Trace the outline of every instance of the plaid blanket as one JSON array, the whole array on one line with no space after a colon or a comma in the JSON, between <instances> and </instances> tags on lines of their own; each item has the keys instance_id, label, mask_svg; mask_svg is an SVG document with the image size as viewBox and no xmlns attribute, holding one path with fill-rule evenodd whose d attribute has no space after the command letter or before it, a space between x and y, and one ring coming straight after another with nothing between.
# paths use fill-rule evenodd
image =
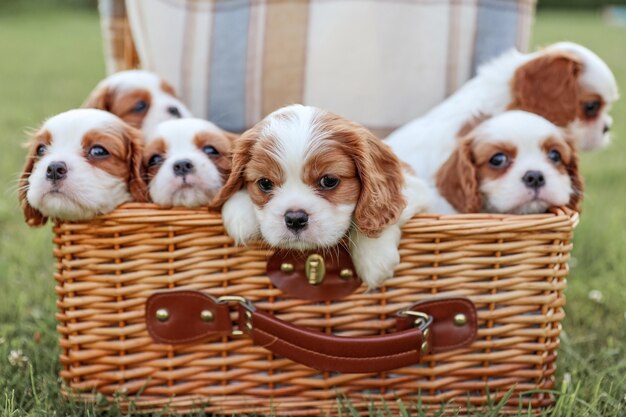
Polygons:
<instances>
[{"instance_id":1,"label":"plaid blanket","mask_svg":"<svg viewBox=\"0 0 626 417\"><path fill-rule=\"evenodd\" d=\"M108 71L113 72L138 64L159 74L172 83L196 116L206 118L231 131L244 131L274 109L290 103L302 103L322 107L364 124L382 136L423 113L441 101L473 75L480 64L511 47L526 51L535 7L535 0L126 0L99 0ZM128 51L135 46L139 58Z\"/></svg>"}]
</instances>

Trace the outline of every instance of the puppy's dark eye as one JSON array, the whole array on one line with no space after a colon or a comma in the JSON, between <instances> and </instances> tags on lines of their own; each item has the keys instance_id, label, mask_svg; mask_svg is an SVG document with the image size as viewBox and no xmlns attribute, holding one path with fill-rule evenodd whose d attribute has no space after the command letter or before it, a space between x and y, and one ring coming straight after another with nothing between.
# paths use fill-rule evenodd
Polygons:
<instances>
[{"instance_id":1,"label":"puppy's dark eye","mask_svg":"<svg viewBox=\"0 0 626 417\"><path fill-rule=\"evenodd\" d=\"M148 162L148 166L150 167L158 165L162 163L163 161L163 159L161 155L157 154L151 156Z\"/></svg>"},{"instance_id":2,"label":"puppy's dark eye","mask_svg":"<svg viewBox=\"0 0 626 417\"><path fill-rule=\"evenodd\" d=\"M46 145L41 144L37 147L36 152L36 153L38 157L42 157L45 153L46 149Z\"/></svg>"},{"instance_id":3,"label":"puppy's dark eye","mask_svg":"<svg viewBox=\"0 0 626 417\"><path fill-rule=\"evenodd\" d=\"M339 178L333 177L335 176L326 175L321 178L319 182L320 188L323 190L332 190L332 189L336 188L340 181Z\"/></svg>"},{"instance_id":4,"label":"puppy's dark eye","mask_svg":"<svg viewBox=\"0 0 626 417\"><path fill-rule=\"evenodd\" d=\"M492 167L496 168L500 168L504 167L508 164L509 158L503 153L497 153L493 155L489 161L489 163Z\"/></svg>"},{"instance_id":5,"label":"puppy's dark eye","mask_svg":"<svg viewBox=\"0 0 626 417\"><path fill-rule=\"evenodd\" d=\"M557 163L561 162L561 155L558 151L554 150L550 150L547 154L548 157L552 162Z\"/></svg>"},{"instance_id":6,"label":"puppy's dark eye","mask_svg":"<svg viewBox=\"0 0 626 417\"><path fill-rule=\"evenodd\" d=\"M257 184L260 190L266 193L267 193L273 190L274 184L272 181L266 178L262 178L257 181Z\"/></svg>"},{"instance_id":7,"label":"puppy's dark eye","mask_svg":"<svg viewBox=\"0 0 626 417\"><path fill-rule=\"evenodd\" d=\"M208 156L215 156L219 155L219 154L218 150L214 147L209 145L205 146L204 146L202 150Z\"/></svg>"},{"instance_id":8,"label":"puppy's dark eye","mask_svg":"<svg viewBox=\"0 0 626 417\"><path fill-rule=\"evenodd\" d=\"M142 100L139 100L141 101L136 102L132 109L132 112L137 113L141 113L147 110L148 109L148 105L146 101Z\"/></svg>"},{"instance_id":9,"label":"puppy's dark eye","mask_svg":"<svg viewBox=\"0 0 626 417\"><path fill-rule=\"evenodd\" d=\"M587 101L582 104L584 113L587 118L595 118L598 114L600 110L601 106L601 102L597 100L593 100L595 101Z\"/></svg>"},{"instance_id":10,"label":"puppy's dark eye","mask_svg":"<svg viewBox=\"0 0 626 417\"><path fill-rule=\"evenodd\" d=\"M99 145L95 145L90 148L88 152L89 156L96 158L101 158L105 157L109 155L109 152L103 147Z\"/></svg>"}]
</instances>

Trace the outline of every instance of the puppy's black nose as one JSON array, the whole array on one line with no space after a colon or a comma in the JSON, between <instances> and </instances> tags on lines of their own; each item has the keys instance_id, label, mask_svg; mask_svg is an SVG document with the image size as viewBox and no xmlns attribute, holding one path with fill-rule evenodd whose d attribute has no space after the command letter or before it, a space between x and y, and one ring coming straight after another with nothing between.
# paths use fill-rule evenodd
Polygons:
<instances>
[{"instance_id":1,"label":"puppy's black nose","mask_svg":"<svg viewBox=\"0 0 626 417\"><path fill-rule=\"evenodd\" d=\"M67 174L67 167L65 163L60 161L54 161L49 164L46 171L46 176L47 180L54 182L59 181L65 178Z\"/></svg>"},{"instance_id":2,"label":"puppy's black nose","mask_svg":"<svg viewBox=\"0 0 626 417\"><path fill-rule=\"evenodd\" d=\"M607 134L605 133L609 132L610 128L611 127L607 124L605 124L603 130L603 134Z\"/></svg>"},{"instance_id":3,"label":"puppy's black nose","mask_svg":"<svg viewBox=\"0 0 626 417\"><path fill-rule=\"evenodd\" d=\"M183 176L183 177L193 172L194 168L194 166L192 162L188 159L185 159L174 162L173 167L174 174L177 176Z\"/></svg>"},{"instance_id":4,"label":"puppy's black nose","mask_svg":"<svg viewBox=\"0 0 626 417\"><path fill-rule=\"evenodd\" d=\"M182 116L179 109L178 108L174 106L171 106L167 108L168 113L173 116L179 118L183 117Z\"/></svg>"},{"instance_id":5,"label":"puppy's black nose","mask_svg":"<svg viewBox=\"0 0 626 417\"><path fill-rule=\"evenodd\" d=\"M290 210L285 213L284 217L286 226L291 230L295 232L299 231L307 227L309 217L307 213L302 210L292 211Z\"/></svg>"},{"instance_id":6,"label":"puppy's black nose","mask_svg":"<svg viewBox=\"0 0 626 417\"><path fill-rule=\"evenodd\" d=\"M526 186L530 188L537 189L545 185L545 179L543 173L539 171L527 171L522 178L522 180Z\"/></svg>"}]
</instances>

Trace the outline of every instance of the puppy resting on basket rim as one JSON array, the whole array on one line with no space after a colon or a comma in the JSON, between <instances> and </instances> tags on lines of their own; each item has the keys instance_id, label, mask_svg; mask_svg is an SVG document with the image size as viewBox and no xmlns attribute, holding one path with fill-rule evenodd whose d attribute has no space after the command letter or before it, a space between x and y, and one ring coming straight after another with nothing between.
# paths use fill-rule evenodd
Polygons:
<instances>
[{"instance_id":1,"label":"puppy resting on basket rim","mask_svg":"<svg viewBox=\"0 0 626 417\"><path fill-rule=\"evenodd\" d=\"M231 175L213 203L216 207L223 204L222 213L223 221L229 235L238 243L244 243L261 238L273 247L301 250L332 247L348 239L356 272L370 288L378 287L386 279L391 277L399 261L398 245L401 233L400 226L417 212L425 210L430 203L425 185L419 180L405 172L399 160L384 143L363 127L334 114L313 107L293 105L275 111L235 141Z\"/></svg>"},{"instance_id":2,"label":"puppy resting on basket rim","mask_svg":"<svg viewBox=\"0 0 626 417\"><path fill-rule=\"evenodd\" d=\"M50 218L71 221L87 220L115 209L120 204L131 201L147 202L147 190L141 174L142 140L140 131L126 124L115 115L97 109L77 109L62 113L47 120L31 140L31 147L20 181L19 196L26 222L31 226L41 226Z\"/></svg>"}]
</instances>

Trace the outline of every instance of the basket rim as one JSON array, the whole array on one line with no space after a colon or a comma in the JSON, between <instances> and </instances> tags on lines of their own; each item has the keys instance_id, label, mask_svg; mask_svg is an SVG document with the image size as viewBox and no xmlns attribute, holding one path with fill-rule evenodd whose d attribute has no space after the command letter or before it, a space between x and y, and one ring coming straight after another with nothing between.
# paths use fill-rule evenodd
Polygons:
<instances>
[{"instance_id":1,"label":"basket rim","mask_svg":"<svg viewBox=\"0 0 626 417\"><path fill-rule=\"evenodd\" d=\"M548 213L523 215L482 213L460 214L446 214L418 213L403 225L403 231L426 233L442 233L462 236L465 235L510 232L527 232L539 230L543 231L550 230L562 232L572 230L579 224L579 213L566 207L551 208ZM158 224L182 226L222 225L221 213L205 206L195 208L175 207L171 208L163 207L150 203L125 203L109 213L88 221L76 222L55 221L55 229L58 231L89 227L126 226L133 225Z\"/></svg>"}]
</instances>

